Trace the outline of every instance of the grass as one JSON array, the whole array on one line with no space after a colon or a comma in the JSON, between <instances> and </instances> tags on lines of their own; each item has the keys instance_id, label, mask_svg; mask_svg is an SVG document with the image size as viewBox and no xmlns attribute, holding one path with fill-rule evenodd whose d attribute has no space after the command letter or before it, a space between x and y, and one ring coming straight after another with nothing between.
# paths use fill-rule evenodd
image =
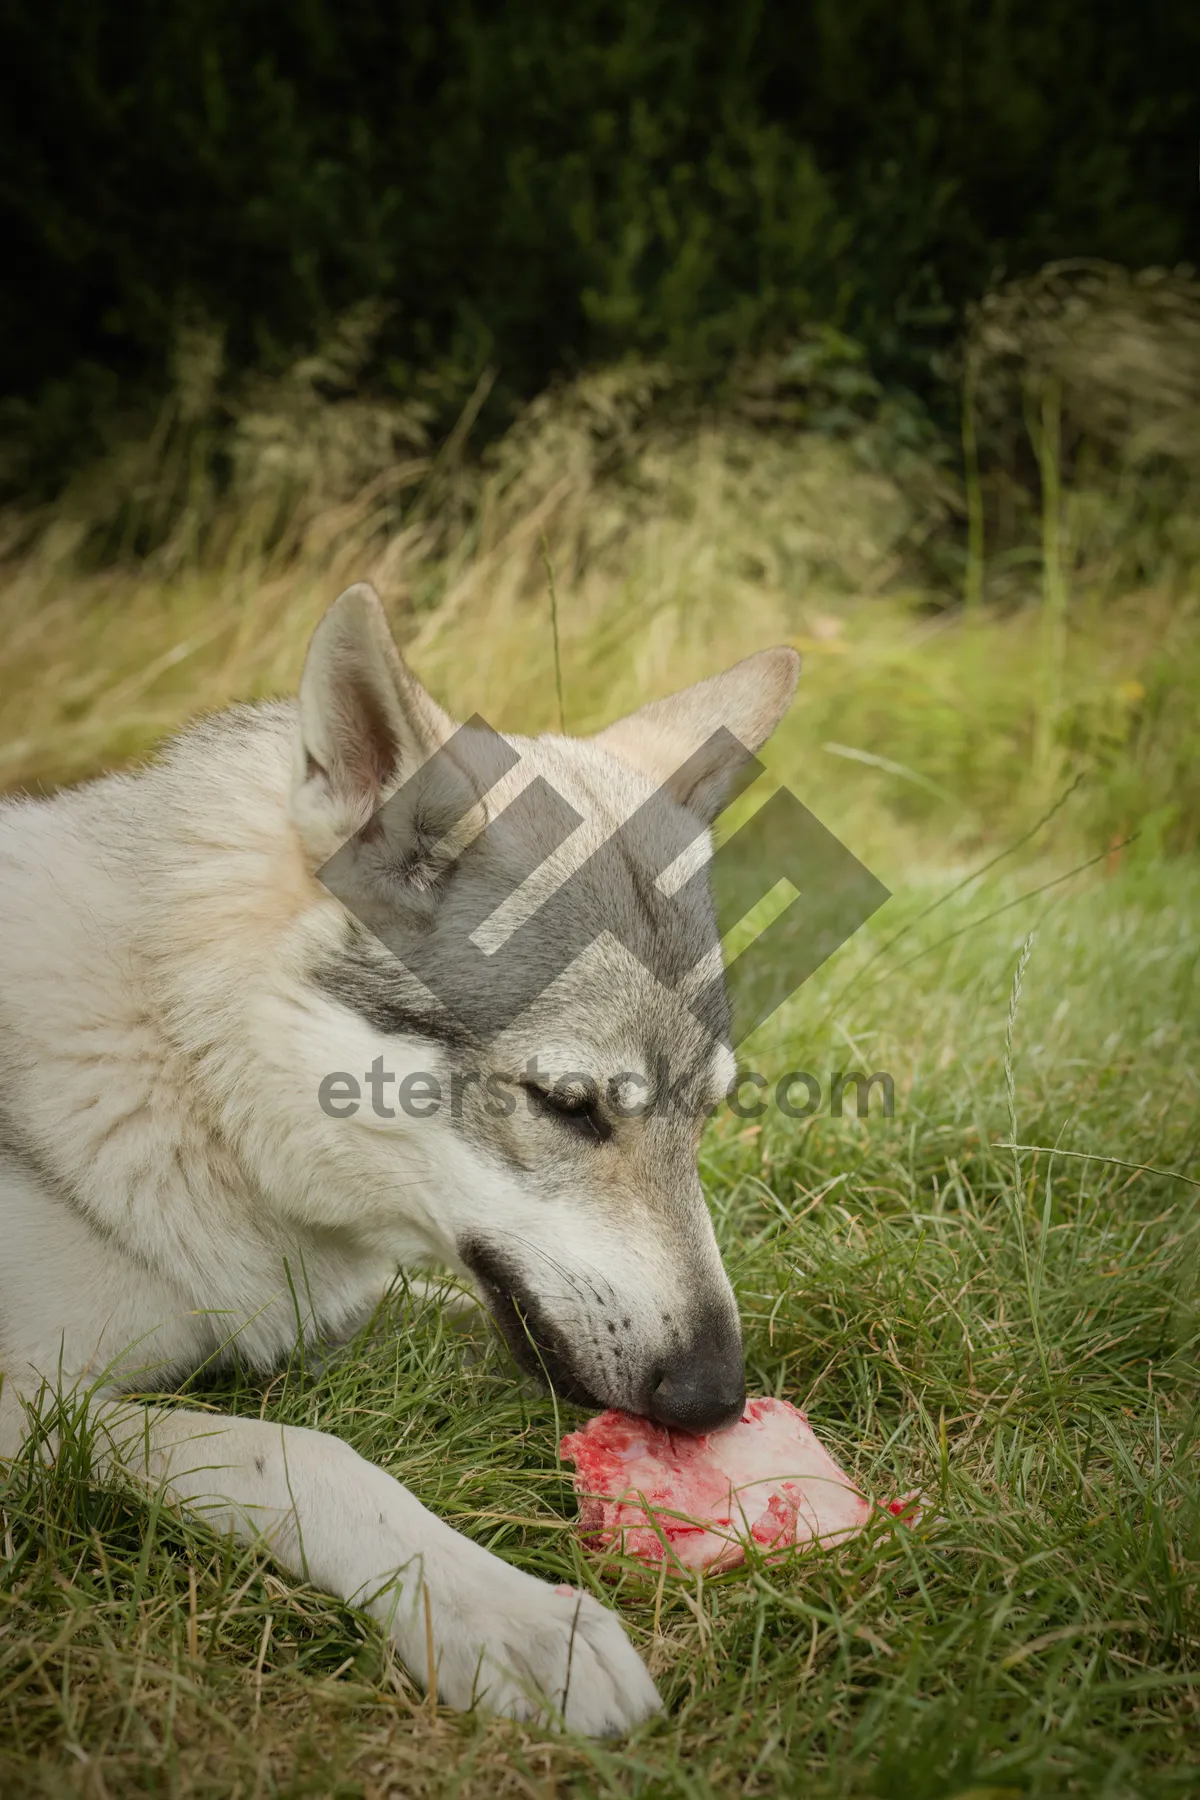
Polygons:
<instances>
[{"instance_id":1,"label":"grass","mask_svg":"<svg viewBox=\"0 0 1200 1800\"><path fill-rule=\"evenodd\" d=\"M848 1797L985 1800L1017 1795L1184 1796L1200 1789L1200 1485L1197 1481L1199 958L1193 590L1174 581L1109 592L1078 561L1062 568L1061 668L1050 732L1036 666L1044 629L1035 558L1020 603L948 613L920 550L939 518L935 478L924 487L872 463L866 441L786 440L714 423L682 439L627 425L618 379L525 424L518 469L502 459L474 492L455 540L434 531L446 488L381 538L362 521L277 558L260 543L217 559L81 573L44 542L11 564L0 600L7 721L3 778L36 786L135 758L190 711L294 684L307 628L343 579L374 571L417 665L443 699L512 726L579 729L781 636L809 652L801 698L767 760L894 891L889 904L744 1049L765 1074L842 1069L890 1072L895 1116L716 1118L703 1141L702 1176L745 1318L751 1389L802 1402L834 1451L873 1494L922 1490L926 1514L841 1547L716 1578L648 1585L634 1568L602 1576L581 1550L556 1436L576 1415L520 1383L491 1337L402 1287L367 1332L325 1362L193 1382L192 1402L331 1429L393 1472L460 1528L532 1572L604 1591L660 1680L668 1715L621 1746L599 1746L432 1710L364 1619L164 1509L93 1484L80 1421L52 1470L31 1455L0 1478L0 1792L15 1796L435 1796ZM618 481L597 462L598 416L630 440ZM1027 832L1026 841L977 880L964 878ZM1048 797L1071 789L1064 806L1037 831ZM545 558L556 579L552 633Z\"/></svg>"},{"instance_id":2,"label":"grass","mask_svg":"<svg viewBox=\"0 0 1200 1800\"><path fill-rule=\"evenodd\" d=\"M813 980L754 1056L761 1069L888 1068L897 1084L894 1118L718 1120L703 1146L703 1176L746 1320L751 1389L801 1401L834 1450L877 1496L920 1487L929 1510L915 1530L890 1526L849 1546L706 1581L603 1579L581 1552L554 1443L570 1411L521 1386L486 1333L451 1328L435 1304L402 1291L370 1329L326 1366L198 1384L201 1402L338 1431L462 1529L534 1573L606 1591L660 1679L669 1717L622 1747L595 1747L430 1711L363 1620L165 1511L94 1489L75 1462L14 1468L3 1493L4 1575L0 1619L0 1784L14 1794L867 1795L899 1799L972 1794L1188 1795L1200 1781L1200 1514L1196 1478L1196 1226L1200 1189L1099 1161L996 1149L1014 1135L1006 1090L1006 1033L1015 969L1034 929L1011 1039L1017 1140L1200 1174L1196 1159L1198 950L1195 870L1137 865L1080 880L932 947L1018 888L969 890L914 926L904 950L929 952L858 1000L837 1000L845 963ZM917 888L890 907L889 930L931 897Z\"/></svg>"},{"instance_id":3,"label":"grass","mask_svg":"<svg viewBox=\"0 0 1200 1800\"><path fill-rule=\"evenodd\" d=\"M1090 778L1065 824L1075 841L1101 848L1136 827L1172 851L1200 849L1200 731L1190 691L1200 679L1192 489L1176 482L1174 509L1148 526L1127 495L1159 490L1138 474L1059 470L1059 445L1073 416L1059 390L1049 423L1026 407L1046 496L1017 505L1005 470L982 475L976 443L965 504L929 445L912 446L886 417L849 424L840 438L701 411L674 411L664 372L635 366L591 375L533 404L482 465L463 460L462 432L435 453L397 458L398 432L355 402L296 401L294 380L242 418L230 465L247 473L222 502L197 500L150 556L94 565L89 550L107 513L176 517L180 474L200 452L163 430L157 486L147 448L81 485L50 516L0 516L0 681L6 694L0 788L44 787L135 761L190 715L237 700L294 691L308 634L330 599L353 579L374 580L419 673L451 709L523 729L592 729L620 711L773 642L793 641L807 659L801 695L774 754L784 777L803 769L807 794L885 846L900 825L909 850L941 862L1021 831L1074 774ZM1002 474L1009 535L983 516ZM962 560L953 520L968 513L968 556Z\"/></svg>"}]
</instances>

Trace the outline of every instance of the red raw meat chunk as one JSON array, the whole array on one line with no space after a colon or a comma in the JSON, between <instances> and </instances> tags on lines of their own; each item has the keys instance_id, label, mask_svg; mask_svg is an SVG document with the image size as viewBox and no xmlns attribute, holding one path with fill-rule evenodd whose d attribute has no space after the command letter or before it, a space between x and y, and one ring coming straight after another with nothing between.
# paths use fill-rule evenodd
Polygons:
<instances>
[{"instance_id":1,"label":"red raw meat chunk","mask_svg":"<svg viewBox=\"0 0 1200 1800\"><path fill-rule=\"evenodd\" d=\"M729 1568L745 1560L747 1540L769 1549L840 1541L864 1528L872 1507L816 1439L804 1414L783 1400L763 1398L749 1401L738 1423L701 1437L671 1431L644 1418L608 1410L561 1440L561 1456L576 1464L575 1487L581 1501L580 1530L599 1548L614 1550L650 1564L669 1559L688 1570Z\"/></svg>"}]
</instances>

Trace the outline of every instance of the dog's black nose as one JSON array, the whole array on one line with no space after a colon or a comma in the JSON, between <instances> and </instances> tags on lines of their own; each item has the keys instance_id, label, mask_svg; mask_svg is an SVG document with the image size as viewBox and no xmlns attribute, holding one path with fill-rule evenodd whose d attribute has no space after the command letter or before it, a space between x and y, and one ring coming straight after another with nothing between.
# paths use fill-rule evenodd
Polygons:
<instances>
[{"instance_id":1,"label":"dog's black nose","mask_svg":"<svg viewBox=\"0 0 1200 1800\"><path fill-rule=\"evenodd\" d=\"M743 1353L736 1327L724 1321L697 1334L690 1347L675 1354L657 1369L646 1409L652 1419L669 1427L696 1433L708 1432L736 1422L744 1409L746 1398Z\"/></svg>"}]
</instances>

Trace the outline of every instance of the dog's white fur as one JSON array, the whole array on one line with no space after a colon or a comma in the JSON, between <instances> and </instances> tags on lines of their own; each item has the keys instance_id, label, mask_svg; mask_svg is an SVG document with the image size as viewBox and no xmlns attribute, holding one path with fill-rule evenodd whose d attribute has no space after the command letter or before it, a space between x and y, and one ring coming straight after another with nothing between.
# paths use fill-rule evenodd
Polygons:
<instances>
[{"instance_id":1,"label":"dog's white fur","mask_svg":"<svg viewBox=\"0 0 1200 1800\"><path fill-rule=\"evenodd\" d=\"M383 1032L310 979L314 962L341 955L348 918L314 873L454 728L395 653L376 597L361 587L342 596L316 631L298 703L243 709L191 729L143 772L0 808L0 1370L0 1455L13 1455L26 1427L26 1403L48 1386L89 1394L101 1470L146 1481L239 1540L265 1540L280 1564L373 1613L418 1679L425 1674L428 1604L443 1700L525 1718L555 1711L583 1733L621 1732L658 1708L657 1692L614 1615L591 1598L553 1588L507 1565L437 1520L398 1482L325 1433L128 1402L122 1390L168 1384L229 1348L267 1368L295 1343L298 1292L305 1333L344 1336L371 1312L399 1269L444 1264L464 1275L464 1232L503 1230L567 1341L578 1341L592 1392L631 1405L662 1335L701 1290L725 1318L733 1306L694 1172L695 1128L629 1129L610 1152L560 1143L552 1121L522 1121L519 1154L497 1157L485 1138L436 1120L328 1117L314 1097L329 1070L366 1070L378 1054L399 1077L441 1053L426 1037ZM512 740L603 835L721 723L756 749L785 710L797 672L793 653L768 652L587 742ZM564 1068L637 1069L641 1010L663 1002L637 960L602 940L544 995L512 1066L532 1041ZM583 1343L618 1285L629 1347L623 1365ZM716 1058L708 1077L715 1099L729 1073Z\"/></svg>"}]
</instances>

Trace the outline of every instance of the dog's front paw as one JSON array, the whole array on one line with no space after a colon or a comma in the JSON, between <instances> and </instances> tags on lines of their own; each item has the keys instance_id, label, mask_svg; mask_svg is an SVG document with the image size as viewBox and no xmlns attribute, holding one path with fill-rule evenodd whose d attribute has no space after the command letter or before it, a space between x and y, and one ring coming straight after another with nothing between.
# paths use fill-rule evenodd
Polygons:
<instances>
[{"instance_id":1,"label":"dog's front paw","mask_svg":"<svg viewBox=\"0 0 1200 1800\"><path fill-rule=\"evenodd\" d=\"M439 1606L431 1584L440 1698L462 1711L476 1706L515 1719L558 1723L589 1736L619 1736L662 1709L655 1685L615 1614L587 1595L566 1587L554 1588L490 1558L487 1578L449 1607Z\"/></svg>"}]
</instances>

